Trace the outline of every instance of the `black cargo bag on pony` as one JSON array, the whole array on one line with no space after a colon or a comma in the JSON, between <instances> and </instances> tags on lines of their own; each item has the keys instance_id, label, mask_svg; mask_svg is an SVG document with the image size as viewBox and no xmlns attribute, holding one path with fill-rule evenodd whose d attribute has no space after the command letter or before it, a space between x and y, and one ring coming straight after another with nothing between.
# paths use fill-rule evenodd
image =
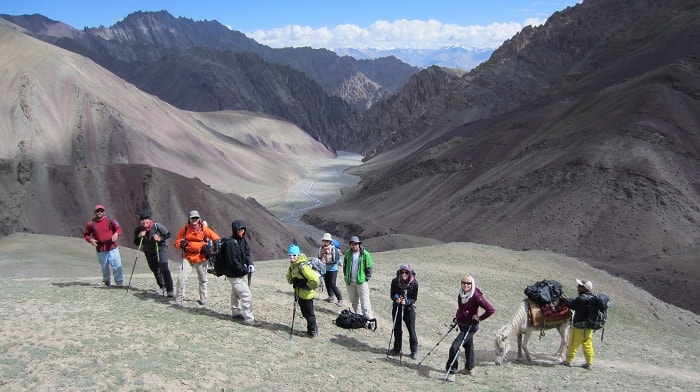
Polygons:
<instances>
[{"instance_id":1,"label":"black cargo bag on pony","mask_svg":"<svg viewBox=\"0 0 700 392\"><path fill-rule=\"evenodd\" d=\"M562 286L557 280L542 280L525 288L524 293L528 298L530 300L540 305L540 306L552 303L558 301L563 293Z\"/></svg>"},{"instance_id":2,"label":"black cargo bag on pony","mask_svg":"<svg viewBox=\"0 0 700 392\"><path fill-rule=\"evenodd\" d=\"M341 311L341 314L336 318L335 324L340 327L346 329L353 329L366 328L370 329L374 331L377 329L377 325L376 318L372 319L367 319L364 315L350 311L349 309L345 309Z\"/></svg>"}]
</instances>

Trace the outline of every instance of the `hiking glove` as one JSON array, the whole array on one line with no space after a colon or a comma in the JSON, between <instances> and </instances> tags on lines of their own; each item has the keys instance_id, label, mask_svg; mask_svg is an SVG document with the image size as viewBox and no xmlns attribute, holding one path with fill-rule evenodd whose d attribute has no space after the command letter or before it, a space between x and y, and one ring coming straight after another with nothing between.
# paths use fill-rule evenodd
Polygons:
<instances>
[{"instance_id":1,"label":"hiking glove","mask_svg":"<svg viewBox=\"0 0 700 392\"><path fill-rule=\"evenodd\" d=\"M248 272L250 273L254 273L255 271L255 269L254 264L253 266L252 264L248 266Z\"/></svg>"},{"instance_id":2,"label":"hiking glove","mask_svg":"<svg viewBox=\"0 0 700 392\"><path fill-rule=\"evenodd\" d=\"M306 280L301 278L294 278L293 277L292 282L294 288L306 288Z\"/></svg>"},{"instance_id":3,"label":"hiking glove","mask_svg":"<svg viewBox=\"0 0 700 392\"><path fill-rule=\"evenodd\" d=\"M185 239L181 239L183 240L180 240L180 244L179 244L181 249L185 249L187 245L187 241Z\"/></svg>"}]
</instances>

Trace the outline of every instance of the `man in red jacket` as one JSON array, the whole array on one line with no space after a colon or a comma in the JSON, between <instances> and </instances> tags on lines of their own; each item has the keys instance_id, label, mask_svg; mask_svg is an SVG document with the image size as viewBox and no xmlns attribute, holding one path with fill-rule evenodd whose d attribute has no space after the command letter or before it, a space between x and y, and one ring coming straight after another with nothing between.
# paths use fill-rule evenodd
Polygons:
<instances>
[{"instance_id":1,"label":"man in red jacket","mask_svg":"<svg viewBox=\"0 0 700 392\"><path fill-rule=\"evenodd\" d=\"M110 271L110 266L112 271L117 287L123 287L123 276L120 252L117 243L118 237L122 234L122 230L117 221L105 215L105 206L97 204L94 209L94 217L86 225L84 232L84 239L96 248L97 253L97 257L102 269L102 280L105 286L111 286Z\"/></svg>"}]
</instances>

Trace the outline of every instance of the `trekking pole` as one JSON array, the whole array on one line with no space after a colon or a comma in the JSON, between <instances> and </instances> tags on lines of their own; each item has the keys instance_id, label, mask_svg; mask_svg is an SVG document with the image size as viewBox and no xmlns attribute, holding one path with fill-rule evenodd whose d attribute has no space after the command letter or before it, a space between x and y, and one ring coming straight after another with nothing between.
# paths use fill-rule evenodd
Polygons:
<instances>
[{"instance_id":1,"label":"trekking pole","mask_svg":"<svg viewBox=\"0 0 700 392\"><path fill-rule=\"evenodd\" d=\"M466 341L473 326L473 324L470 324L469 328L468 328L462 341L456 352L454 357L444 377L443 378L443 382L447 381L448 376L452 370L453 366L460 354L460 349Z\"/></svg>"},{"instance_id":2,"label":"trekking pole","mask_svg":"<svg viewBox=\"0 0 700 392\"><path fill-rule=\"evenodd\" d=\"M418 362L417 366L418 368L421 364L432 352L449 334L457 325L457 323L453 323L450 328L436 344L425 356L422 360Z\"/></svg>"},{"instance_id":3,"label":"trekking pole","mask_svg":"<svg viewBox=\"0 0 700 392\"><path fill-rule=\"evenodd\" d=\"M398 321L400 324L400 326L402 322L403 324L403 320L405 304L401 304L401 316ZM402 364L402 349L399 353L400 364ZM405 298L404 296L404 302L405 300L406 296Z\"/></svg>"},{"instance_id":4,"label":"trekking pole","mask_svg":"<svg viewBox=\"0 0 700 392\"><path fill-rule=\"evenodd\" d=\"M295 319L296 309L297 298L296 289L294 289L294 296L293 315L292 322L290 330L290 340L293 336L293 331Z\"/></svg>"},{"instance_id":5,"label":"trekking pole","mask_svg":"<svg viewBox=\"0 0 700 392\"><path fill-rule=\"evenodd\" d=\"M161 281L164 285L164 280L162 272L160 269L160 261L159 248L158 241L155 241L156 251L157 257L158 269ZM161 292L164 297L165 295L165 287L161 287Z\"/></svg>"},{"instance_id":6,"label":"trekking pole","mask_svg":"<svg viewBox=\"0 0 700 392\"><path fill-rule=\"evenodd\" d=\"M143 240L143 237L141 237L137 251L137 253L132 270L130 278L128 283L127 288L125 295L125 296L128 295L129 289L130 289L130 285L133 275L138 258L142 244Z\"/></svg>"},{"instance_id":7,"label":"trekking pole","mask_svg":"<svg viewBox=\"0 0 700 392\"><path fill-rule=\"evenodd\" d=\"M386 354L386 359L388 359L391 346L391 344L394 334L394 332L396 324L397 317L399 312L398 308L397 308L394 315L391 333L389 343Z\"/></svg>"}]
</instances>

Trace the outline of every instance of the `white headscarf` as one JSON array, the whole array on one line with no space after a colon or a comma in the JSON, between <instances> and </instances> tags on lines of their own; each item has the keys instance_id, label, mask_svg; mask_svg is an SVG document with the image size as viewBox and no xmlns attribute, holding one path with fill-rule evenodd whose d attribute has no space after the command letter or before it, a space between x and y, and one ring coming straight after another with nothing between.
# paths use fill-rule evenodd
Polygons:
<instances>
[{"instance_id":1,"label":"white headscarf","mask_svg":"<svg viewBox=\"0 0 700 392\"><path fill-rule=\"evenodd\" d=\"M460 296L460 304L463 304L467 302L473 295L476 289L476 283L474 278L470 275L465 275L462 279L468 278L472 283L470 289L467 293L463 291L461 283L460 284L460 288L458 292Z\"/></svg>"}]
</instances>

